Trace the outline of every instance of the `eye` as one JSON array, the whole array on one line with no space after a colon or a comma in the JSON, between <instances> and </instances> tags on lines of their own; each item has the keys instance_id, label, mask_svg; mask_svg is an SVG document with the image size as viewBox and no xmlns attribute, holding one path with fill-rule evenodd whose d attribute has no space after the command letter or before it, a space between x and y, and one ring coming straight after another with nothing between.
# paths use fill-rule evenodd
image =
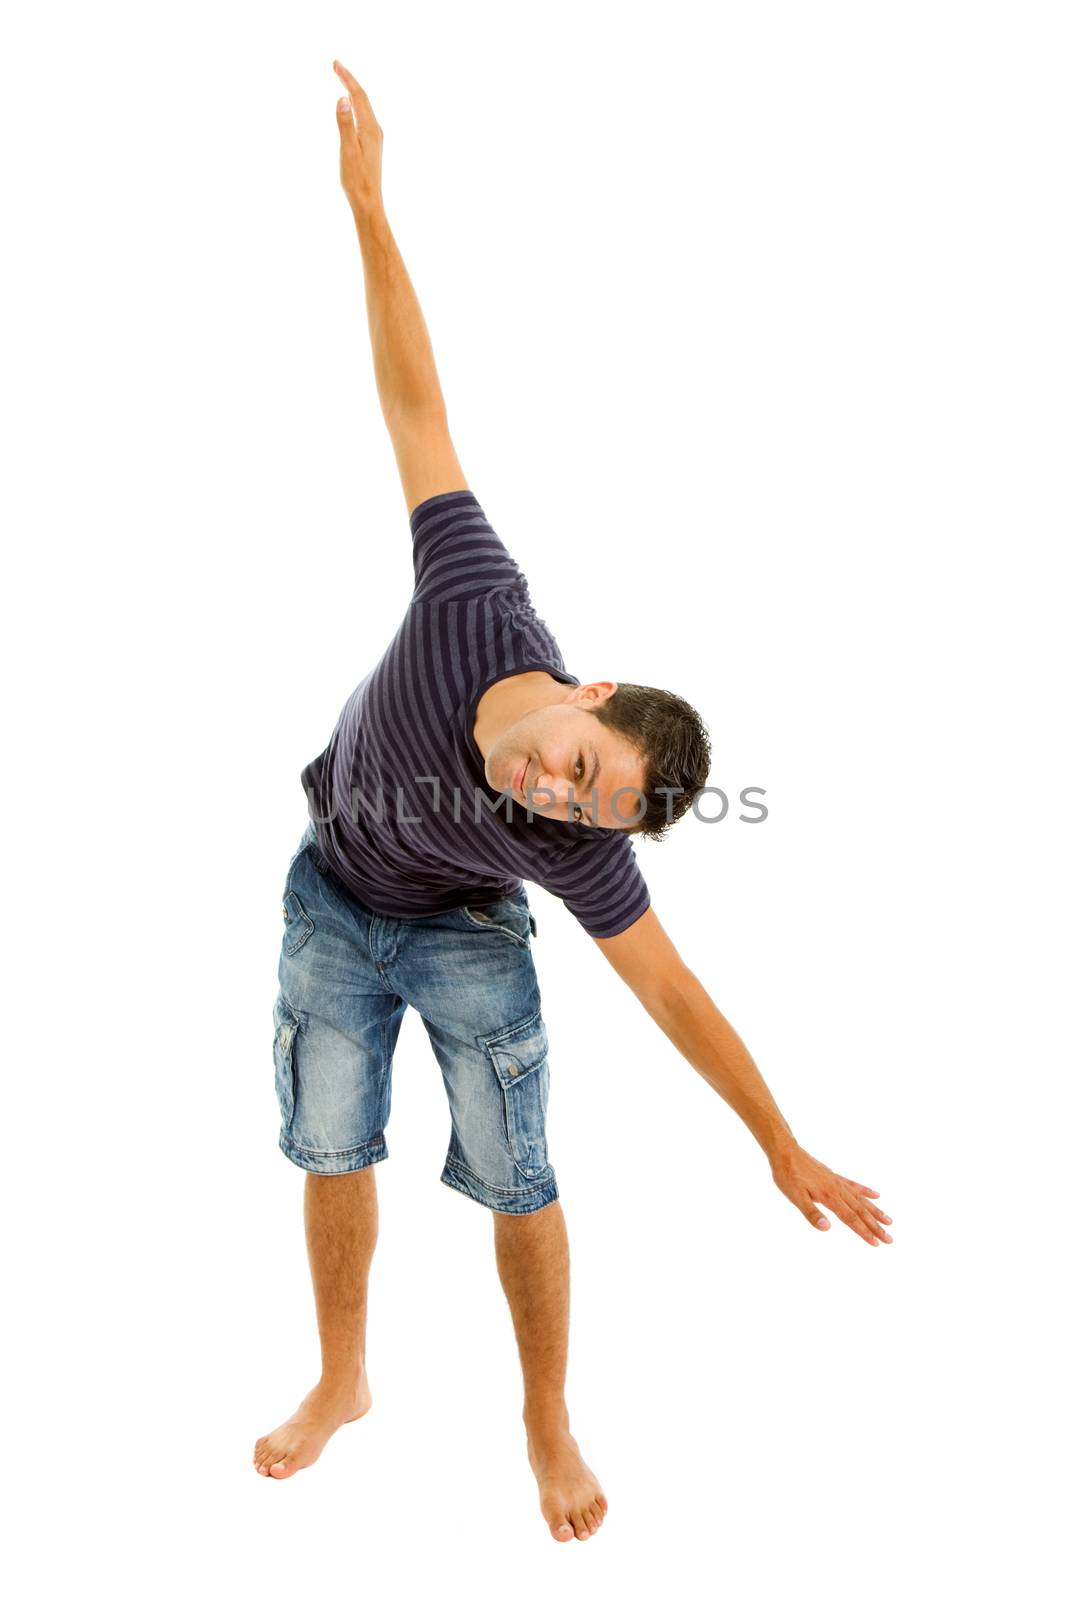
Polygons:
<instances>
[{"instance_id":1,"label":"eye","mask_svg":"<svg viewBox=\"0 0 1067 1600\"><path fill-rule=\"evenodd\" d=\"M576 762L575 769L575 776L577 781L581 781L585 769L583 756L579 756Z\"/></svg>"}]
</instances>

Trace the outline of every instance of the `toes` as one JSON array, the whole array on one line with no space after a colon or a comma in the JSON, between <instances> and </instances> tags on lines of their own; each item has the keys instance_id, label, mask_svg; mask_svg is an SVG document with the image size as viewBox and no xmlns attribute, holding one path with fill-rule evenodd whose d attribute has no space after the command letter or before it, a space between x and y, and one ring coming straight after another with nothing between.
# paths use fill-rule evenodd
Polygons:
<instances>
[{"instance_id":1,"label":"toes","mask_svg":"<svg viewBox=\"0 0 1067 1600\"><path fill-rule=\"evenodd\" d=\"M559 1542L566 1542L574 1538L574 1530L569 1522L562 1522L553 1529L553 1537Z\"/></svg>"},{"instance_id":2,"label":"toes","mask_svg":"<svg viewBox=\"0 0 1067 1600\"><path fill-rule=\"evenodd\" d=\"M593 1531L580 1510L571 1514L571 1520L576 1532L576 1536L580 1540L588 1539Z\"/></svg>"},{"instance_id":3,"label":"toes","mask_svg":"<svg viewBox=\"0 0 1067 1600\"><path fill-rule=\"evenodd\" d=\"M269 1471L270 1475L276 1478L283 1478L291 1475L294 1470L294 1466L288 1457L272 1462Z\"/></svg>"}]
</instances>

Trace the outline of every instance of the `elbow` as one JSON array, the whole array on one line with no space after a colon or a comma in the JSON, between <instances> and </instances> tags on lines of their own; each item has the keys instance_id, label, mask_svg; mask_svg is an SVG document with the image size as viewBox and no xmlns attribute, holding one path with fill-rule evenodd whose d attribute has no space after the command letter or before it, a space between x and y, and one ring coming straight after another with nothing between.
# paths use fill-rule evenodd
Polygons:
<instances>
[{"instance_id":1,"label":"elbow","mask_svg":"<svg viewBox=\"0 0 1067 1600\"><path fill-rule=\"evenodd\" d=\"M434 386L411 392L400 392L380 396L382 413L390 433L429 435L448 435L448 417L443 397L438 387Z\"/></svg>"},{"instance_id":2,"label":"elbow","mask_svg":"<svg viewBox=\"0 0 1067 1600\"><path fill-rule=\"evenodd\" d=\"M682 966L677 968L654 988L645 1002L646 1008L657 1022L662 1026L663 1022L678 1018L690 1010L695 999L705 993L699 980L689 968Z\"/></svg>"}]
</instances>

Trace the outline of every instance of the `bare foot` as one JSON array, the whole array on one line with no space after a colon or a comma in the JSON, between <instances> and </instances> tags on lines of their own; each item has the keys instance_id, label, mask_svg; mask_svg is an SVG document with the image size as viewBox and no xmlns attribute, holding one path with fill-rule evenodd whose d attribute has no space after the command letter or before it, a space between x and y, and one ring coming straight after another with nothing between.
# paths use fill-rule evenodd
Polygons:
<instances>
[{"instance_id":1,"label":"bare foot","mask_svg":"<svg viewBox=\"0 0 1067 1600\"><path fill-rule=\"evenodd\" d=\"M547 1430L528 1431L528 1455L539 1487L541 1509L553 1537L561 1543L574 1538L587 1539L601 1526L608 1504L597 1479L582 1458L576 1442L566 1427L560 1426Z\"/></svg>"},{"instance_id":2,"label":"bare foot","mask_svg":"<svg viewBox=\"0 0 1067 1600\"><path fill-rule=\"evenodd\" d=\"M361 1371L358 1381L343 1387L327 1386L321 1381L309 1393L289 1420L256 1441L253 1463L260 1474L278 1479L286 1478L316 1461L329 1438L343 1424L361 1417L370 1409L371 1397L365 1371Z\"/></svg>"}]
</instances>

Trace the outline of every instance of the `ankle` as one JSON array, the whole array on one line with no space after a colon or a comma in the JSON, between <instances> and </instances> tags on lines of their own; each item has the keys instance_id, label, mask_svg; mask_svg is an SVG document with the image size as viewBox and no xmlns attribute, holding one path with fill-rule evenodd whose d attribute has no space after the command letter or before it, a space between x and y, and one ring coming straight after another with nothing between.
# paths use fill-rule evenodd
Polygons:
<instances>
[{"instance_id":1,"label":"ankle","mask_svg":"<svg viewBox=\"0 0 1067 1600\"><path fill-rule=\"evenodd\" d=\"M338 1367L323 1367L318 1386L320 1390L333 1393L351 1393L359 1388L365 1377L364 1363L361 1359Z\"/></svg>"},{"instance_id":2,"label":"ankle","mask_svg":"<svg viewBox=\"0 0 1067 1600\"><path fill-rule=\"evenodd\" d=\"M570 1434L569 1411L562 1396L550 1399L527 1400L523 1409L523 1420L529 1437L544 1437Z\"/></svg>"}]
</instances>

